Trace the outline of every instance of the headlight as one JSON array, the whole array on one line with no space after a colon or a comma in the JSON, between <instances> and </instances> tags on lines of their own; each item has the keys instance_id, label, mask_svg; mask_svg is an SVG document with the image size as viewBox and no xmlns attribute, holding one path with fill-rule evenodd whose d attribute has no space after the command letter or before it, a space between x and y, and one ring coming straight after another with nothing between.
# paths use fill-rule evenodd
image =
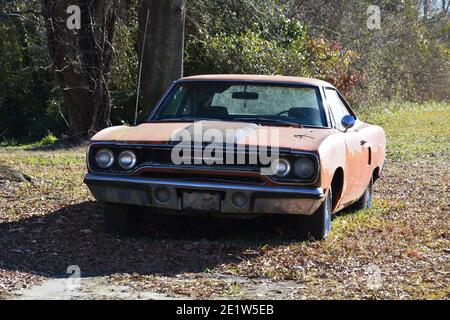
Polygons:
<instances>
[{"instance_id":1,"label":"headlight","mask_svg":"<svg viewBox=\"0 0 450 320\"><path fill-rule=\"evenodd\" d=\"M106 149L102 149L96 153L95 160L97 164L100 168L106 169L111 168L114 162L114 155L111 150Z\"/></svg>"},{"instance_id":2,"label":"headlight","mask_svg":"<svg viewBox=\"0 0 450 320\"><path fill-rule=\"evenodd\" d=\"M274 168L275 170L275 174L280 177L284 177L288 175L291 169L290 162L287 160L282 158L277 160L276 160Z\"/></svg>"},{"instance_id":3,"label":"headlight","mask_svg":"<svg viewBox=\"0 0 450 320\"><path fill-rule=\"evenodd\" d=\"M311 178L314 176L315 172L315 165L314 161L310 158L302 158L296 161L294 169L296 176L302 179L306 179Z\"/></svg>"},{"instance_id":4,"label":"headlight","mask_svg":"<svg viewBox=\"0 0 450 320\"><path fill-rule=\"evenodd\" d=\"M128 170L134 168L137 162L137 159L135 153L132 151L125 151L121 152L118 158L118 162L120 166L124 169Z\"/></svg>"}]
</instances>

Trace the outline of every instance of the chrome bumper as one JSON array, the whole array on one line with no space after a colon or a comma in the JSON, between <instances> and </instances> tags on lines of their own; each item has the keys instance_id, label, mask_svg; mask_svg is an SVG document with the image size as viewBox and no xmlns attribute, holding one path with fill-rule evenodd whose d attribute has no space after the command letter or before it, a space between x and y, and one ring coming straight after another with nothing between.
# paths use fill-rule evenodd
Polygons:
<instances>
[{"instance_id":1,"label":"chrome bumper","mask_svg":"<svg viewBox=\"0 0 450 320\"><path fill-rule=\"evenodd\" d=\"M84 180L96 200L104 202L117 203L152 207L175 210L183 210L182 195L184 191L194 192L199 191L221 193L220 213L283 214L298 214L309 215L315 212L324 198L324 192L322 188L303 188L288 186L262 186L247 184L234 184L211 182L204 182L176 179L157 179L123 176L87 174ZM239 208L233 204L232 197L237 191L246 195L249 200L246 206ZM170 195L169 200L161 204L155 196L155 191L159 188L165 188Z\"/></svg>"}]
</instances>

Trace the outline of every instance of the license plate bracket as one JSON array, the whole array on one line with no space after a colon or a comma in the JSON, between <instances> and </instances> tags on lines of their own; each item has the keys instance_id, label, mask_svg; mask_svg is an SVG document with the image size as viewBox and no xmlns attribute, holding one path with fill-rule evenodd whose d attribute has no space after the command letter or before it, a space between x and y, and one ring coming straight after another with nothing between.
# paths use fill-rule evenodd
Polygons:
<instances>
[{"instance_id":1,"label":"license plate bracket","mask_svg":"<svg viewBox=\"0 0 450 320\"><path fill-rule=\"evenodd\" d=\"M182 192L182 198L183 210L200 211L216 212L220 212L221 206L221 196L219 193L209 192Z\"/></svg>"}]
</instances>

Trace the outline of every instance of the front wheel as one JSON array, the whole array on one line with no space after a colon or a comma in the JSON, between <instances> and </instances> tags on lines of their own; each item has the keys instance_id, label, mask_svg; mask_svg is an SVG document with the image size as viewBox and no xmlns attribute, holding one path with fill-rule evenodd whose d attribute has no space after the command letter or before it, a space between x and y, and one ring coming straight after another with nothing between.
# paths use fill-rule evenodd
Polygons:
<instances>
[{"instance_id":1,"label":"front wheel","mask_svg":"<svg viewBox=\"0 0 450 320\"><path fill-rule=\"evenodd\" d=\"M134 234L139 228L142 224L142 219L141 208L136 206L129 205L108 203L104 203L104 222L107 232L123 236L130 235Z\"/></svg>"},{"instance_id":2,"label":"front wheel","mask_svg":"<svg viewBox=\"0 0 450 320\"><path fill-rule=\"evenodd\" d=\"M331 186L328 191L325 199L321 205L312 216L297 216L293 217L296 221L295 225L296 229L296 234L302 238L312 239L317 240L324 240L328 235L330 230L332 217L332 193Z\"/></svg>"}]
</instances>

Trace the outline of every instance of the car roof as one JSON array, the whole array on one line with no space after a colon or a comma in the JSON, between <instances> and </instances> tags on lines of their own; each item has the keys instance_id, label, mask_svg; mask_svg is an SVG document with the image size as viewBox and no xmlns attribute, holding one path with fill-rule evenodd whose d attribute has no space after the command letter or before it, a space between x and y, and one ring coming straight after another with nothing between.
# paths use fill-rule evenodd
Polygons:
<instances>
[{"instance_id":1,"label":"car roof","mask_svg":"<svg viewBox=\"0 0 450 320\"><path fill-rule=\"evenodd\" d=\"M255 75L233 74L211 74L207 75L199 75L182 78L181 80L196 81L238 81L261 82L271 82L309 85L330 87L334 88L334 86L329 83L325 81L311 78L295 77L285 76L263 75Z\"/></svg>"}]
</instances>

